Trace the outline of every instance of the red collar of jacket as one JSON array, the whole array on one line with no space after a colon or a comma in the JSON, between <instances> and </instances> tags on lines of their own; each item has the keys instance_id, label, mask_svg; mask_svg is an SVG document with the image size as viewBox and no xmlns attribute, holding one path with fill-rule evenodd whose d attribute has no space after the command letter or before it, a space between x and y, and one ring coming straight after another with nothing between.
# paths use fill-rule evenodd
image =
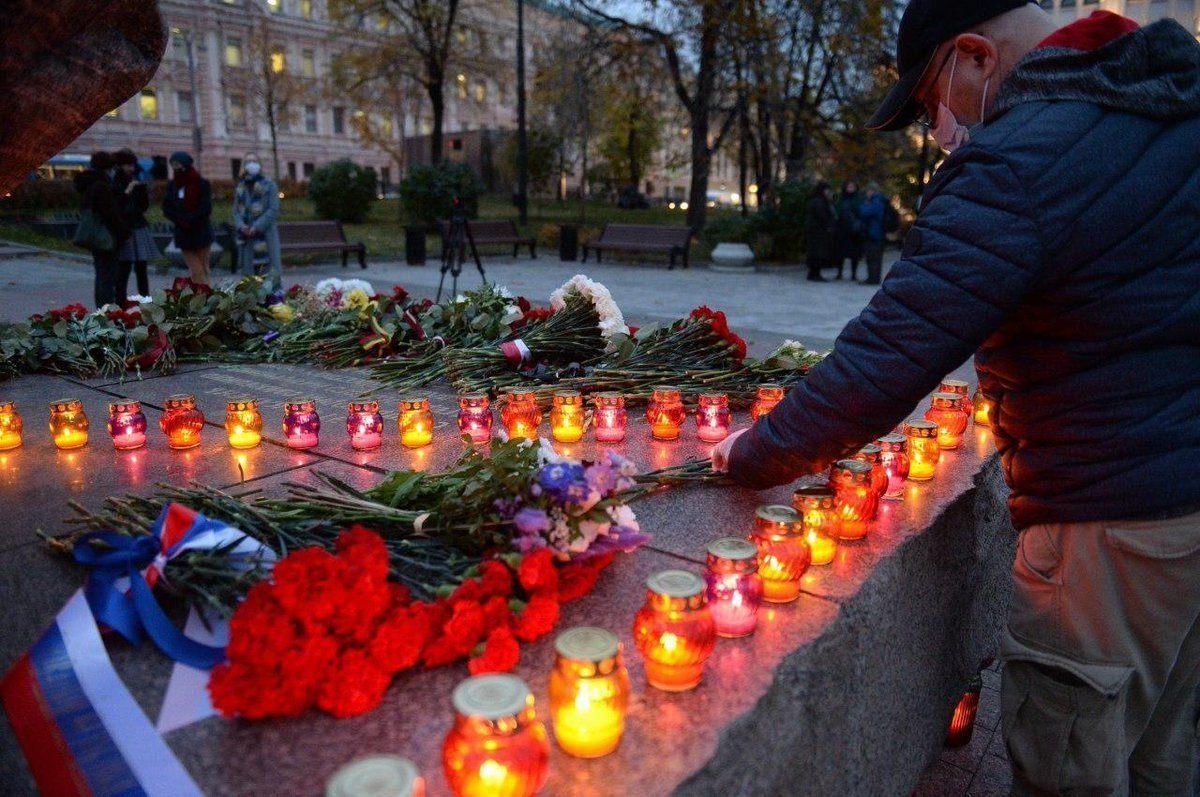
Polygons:
<instances>
[{"instance_id":1,"label":"red collar of jacket","mask_svg":"<svg viewBox=\"0 0 1200 797\"><path fill-rule=\"evenodd\" d=\"M1036 49L1052 47L1072 49L1091 52L1139 28L1135 21L1108 11L1099 10L1086 17L1059 29L1041 42Z\"/></svg>"}]
</instances>

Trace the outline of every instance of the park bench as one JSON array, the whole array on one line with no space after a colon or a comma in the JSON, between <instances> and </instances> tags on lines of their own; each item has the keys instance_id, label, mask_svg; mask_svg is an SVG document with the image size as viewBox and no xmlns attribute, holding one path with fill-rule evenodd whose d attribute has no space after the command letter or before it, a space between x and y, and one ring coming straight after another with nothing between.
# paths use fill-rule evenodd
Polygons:
<instances>
[{"instance_id":1,"label":"park bench","mask_svg":"<svg viewBox=\"0 0 1200 797\"><path fill-rule=\"evenodd\" d=\"M601 262L603 251L664 253L669 256L669 269L674 269L677 256L681 257L684 269L690 265L688 253L692 231L686 227L606 223L599 236L583 245L583 262L587 261L589 250L595 250L597 262Z\"/></svg>"},{"instance_id":2,"label":"park bench","mask_svg":"<svg viewBox=\"0 0 1200 797\"><path fill-rule=\"evenodd\" d=\"M362 269L367 269L365 244L361 242L349 243L346 237L341 222L335 221L317 221L289 222L285 221L278 224L281 254L294 253L306 254L324 252L340 252L342 257L342 267L346 267L349 254L354 252Z\"/></svg>"},{"instance_id":3,"label":"park bench","mask_svg":"<svg viewBox=\"0 0 1200 797\"><path fill-rule=\"evenodd\" d=\"M485 221L471 220L467 222L468 231L477 249L489 245L511 245L513 249L513 257L517 257L521 246L528 246L531 257L536 259L536 239L532 236L521 236L512 220L499 220ZM439 233L441 234L443 254L445 250L448 230L448 223L442 220L439 224Z\"/></svg>"}]
</instances>

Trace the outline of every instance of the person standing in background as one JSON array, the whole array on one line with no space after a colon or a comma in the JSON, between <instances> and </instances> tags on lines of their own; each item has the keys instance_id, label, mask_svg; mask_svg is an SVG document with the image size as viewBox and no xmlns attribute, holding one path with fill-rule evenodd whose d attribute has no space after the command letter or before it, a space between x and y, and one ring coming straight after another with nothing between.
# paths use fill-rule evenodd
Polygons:
<instances>
[{"instance_id":1,"label":"person standing in background","mask_svg":"<svg viewBox=\"0 0 1200 797\"><path fill-rule=\"evenodd\" d=\"M836 215L830 196L830 185L822 180L815 187L806 209L805 233L806 237L806 257L809 281L822 282L827 281L821 274L821 268L833 266L837 248L835 239Z\"/></svg>"},{"instance_id":2,"label":"person standing in background","mask_svg":"<svg viewBox=\"0 0 1200 797\"><path fill-rule=\"evenodd\" d=\"M172 173L162 204L164 216L174 224L174 240L188 268L190 279L197 284L209 285L209 254L213 239L211 224L211 186L194 167L192 158L188 153L180 151L172 154L169 159Z\"/></svg>"},{"instance_id":3,"label":"person standing in background","mask_svg":"<svg viewBox=\"0 0 1200 797\"><path fill-rule=\"evenodd\" d=\"M74 178L75 188L82 198L81 210L92 215L97 225L108 232L108 245L102 247L91 244L84 244L92 254L95 276L94 283L94 301L97 308L117 303L115 284L118 266L118 251L128 236L129 231L113 181L114 161L108 152L95 152L90 156L89 167Z\"/></svg>"},{"instance_id":4,"label":"person standing in background","mask_svg":"<svg viewBox=\"0 0 1200 797\"><path fill-rule=\"evenodd\" d=\"M871 184L868 188L866 200L859 209L858 216L864 227L863 253L866 261L867 273L866 285L879 285L881 281L882 259L886 239L885 222L887 214L887 201L877 184Z\"/></svg>"},{"instance_id":5,"label":"person standing in background","mask_svg":"<svg viewBox=\"0 0 1200 797\"><path fill-rule=\"evenodd\" d=\"M863 236L864 226L859 217L858 212L864 202L856 181L847 181L844 185L837 207L837 269L837 279L843 279L844 261L850 259L850 279L855 281L858 264L863 255Z\"/></svg>"},{"instance_id":6,"label":"person standing in background","mask_svg":"<svg viewBox=\"0 0 1200 797\"><path fill-rule=\"evenodd\" d=\"M281 290L281 259L279 237L277 224L280 211L279 191L275 182L261 173L261 159L254 153L248 153L243 160L243 172L236 188L232 213L232 221L238 249L238 268L242 277L256 274L255 257L260 247L265 246L268 262L270 288L275 291Z\"/></svg>"},{"instance_id":7,"label":"person standing in background","mask_svg":"<svg viewBox=\"0 0 1200 797\"><path fill-rule=\"evenodd\" d=\"M136 275L137 294L148 297L150 291L147 270L148 262L158 257L159 253L152 236L145 215L149 205L149 197L146 184L137 178L138 163L135 155L130 149L122 149L113 156L116 166L114 184L130 234L118 251L118 264L115 280L115 295L117 304L124 304L127 298L128 281L131 271Z\"/></svg>"}]
</instances>

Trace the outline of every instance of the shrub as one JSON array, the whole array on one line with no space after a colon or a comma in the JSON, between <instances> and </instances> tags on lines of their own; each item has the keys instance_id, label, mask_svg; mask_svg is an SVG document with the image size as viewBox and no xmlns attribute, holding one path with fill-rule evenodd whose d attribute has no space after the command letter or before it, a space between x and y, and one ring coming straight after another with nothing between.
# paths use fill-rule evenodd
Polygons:
<instances>
[{"instance_id":1,"label":"shrub","mask_svg":"<svg viewBox=\"0 0 1200 797\"><path fill-rule=\"evenodd\" d=\"M793 260L799 258L804 251L805 237L805 221L807 204L813 186L806 181L789 180L774 187L772 204L762 207L753 218L753 231L769 236L771 241L765 257L774 260Z\"/></svg>"},{"instance_id":2,"label":"shrub","mask_svg":"<svg viewBox=\"0 0 1200 797\"><path fill-rule=\"evenodd\" d=\"M343 222L358 223L365 221L371 206L377 197L377 181L374 169L357 165L346 158L322 166L313 172L308 185L308 194L319 217Z\"/></svg>"},{"instance_id":3,"label":"shrub","mask_svg":"<svg viewBox=\"0 0 1200 797\"><path fill-rule=\"evenodd\" d=\"M480 187L479 180L468 166L444 161L436 164L421 164L413 166L400 184L400 199L409 223L433 227L439 219L449 218L453 198L458 197L464 202L467 218L477 218Z\"/></svg>"},{"instance_id":4,"label":"shrub","mask_svg":"<svg viewBox=\"0 0 1200 797\"><path fill-rule=\"evenodd\" d=\"M547 250L559 248L561 239L561 232L560 225L556 223L545 223L538 228L536 237L538 246Z\"/></svg>"},{"instance_id":5,"label":"shrub","mask_svg":"<svg viewBox=\"0 0 1200 797\"><path fill-rule=\"evenodd\" d=\"M67 210L77 209L80 203L80 196L76 191L73 183L70 179L54 180L39 180L25 181L14 187L10 193L0 198L0 208L9 211Z\"/></svg>"},{"instance_id":6,"label":"shrub","mask_svg":"<svg viewBox=\"0 0 1200 797\"><path fill-rule=\"evenodd\" d=\"M717 244L726 242L750 244L754 242L756 230L753 217L727 216L719 216L705 226L701 237L706 246L710 249L714 248Z\"/></svg>"}]
</instances>

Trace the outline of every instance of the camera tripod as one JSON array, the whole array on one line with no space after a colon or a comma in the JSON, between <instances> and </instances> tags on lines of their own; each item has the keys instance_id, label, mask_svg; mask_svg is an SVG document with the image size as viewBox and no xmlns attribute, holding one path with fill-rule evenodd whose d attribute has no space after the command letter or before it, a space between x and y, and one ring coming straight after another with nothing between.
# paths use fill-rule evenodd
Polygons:
<instances>
[{"instance_id":1,"label":"camera tripod","mask_svg":"<svg viewBox=\"0 0 1200 797\"><path fill-rule=\"evenodd\" d=\"M451 296L458 296L457 283L463 269L468 244L474 262L484 284L488 283L487 278L466 220L465 210L460 199L456 197L453 202L451 217L447 228L443 246L441 270L436 301L440 302L446 274L450 273L452 279Z\"/></svg>"}]
</instances>

